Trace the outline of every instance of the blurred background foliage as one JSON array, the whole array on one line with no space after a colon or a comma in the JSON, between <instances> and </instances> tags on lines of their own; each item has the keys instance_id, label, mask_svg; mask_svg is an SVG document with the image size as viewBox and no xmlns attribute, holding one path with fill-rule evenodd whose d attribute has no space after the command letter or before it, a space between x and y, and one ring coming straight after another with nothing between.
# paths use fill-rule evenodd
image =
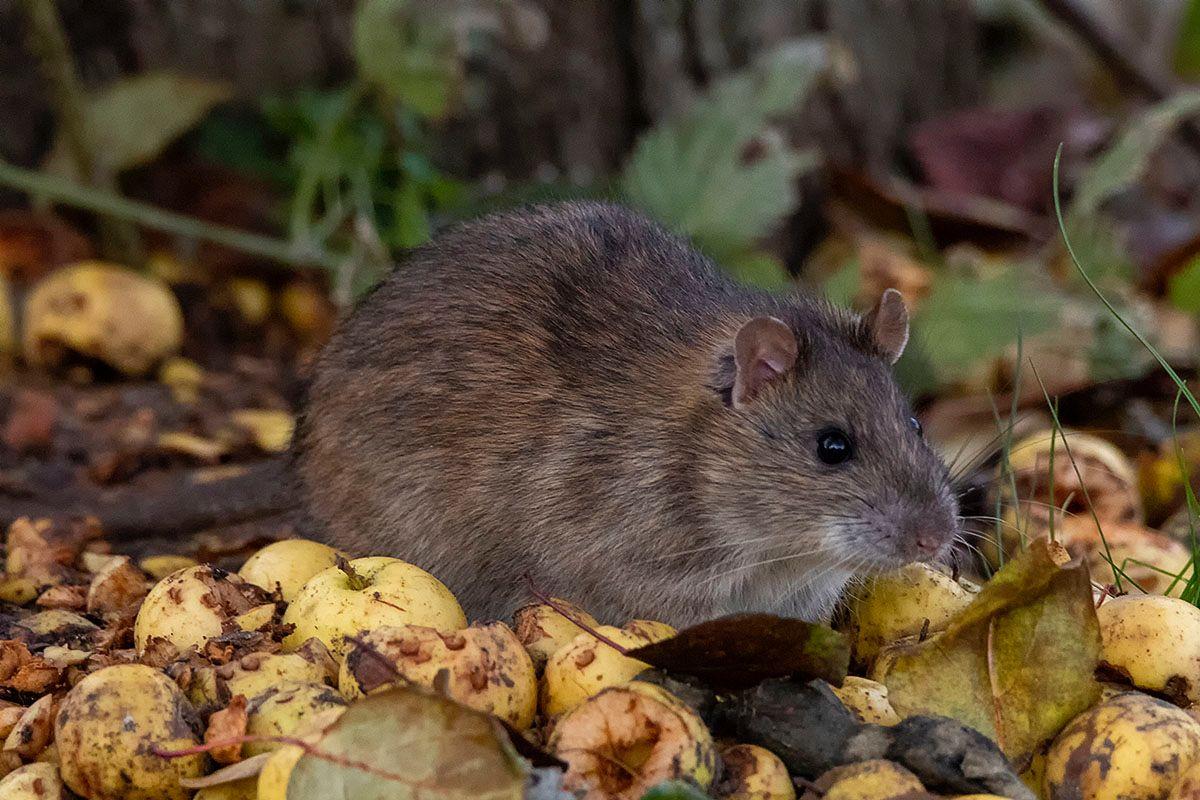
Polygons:
<instances>
[{"instance_id":1,"label":"blurred background foliage","mask_svg":"<svg viewBox=\"0 0 1200 800\"><path fill-rule=\"evenodd\" d=\"M774 292L809 287L862 308L889 285L904 291L914 314L916 336L899 369L909 389L922 396L1005 388L1017 339L1060 389L1143 373L1147 357L1113 323L1065 261L1050 213L1050 163L1062 142L1068 230L1093 278L1176 359L1194 358L1194 315L1200 312L1200 138L1192 127L1200 96L1185 85L1200 73L1200 3L1189 0L838 0L834 1L638 0L446 0L116 3L104 10L65 0L56 5L81 97L56 90L55 63L29 21L55 4L24 0L0 12L0 112L12 111L0 138L5 163L129 198L210 225L250 231L279 243L253 253L222 245L214 258L204 226L187 236L153 237L117 254L151 271L169 253L175 270L202 282L250 274L278 284L281 274L309 273L343 309L378 280L396 259L448 223L493 209L544 199L600 196L636 205L692 240L738 279ZM59 184L38 184L34 203L67 202ZM22 204L25 192L0 197Z\"/></svg>"}]
</instances>

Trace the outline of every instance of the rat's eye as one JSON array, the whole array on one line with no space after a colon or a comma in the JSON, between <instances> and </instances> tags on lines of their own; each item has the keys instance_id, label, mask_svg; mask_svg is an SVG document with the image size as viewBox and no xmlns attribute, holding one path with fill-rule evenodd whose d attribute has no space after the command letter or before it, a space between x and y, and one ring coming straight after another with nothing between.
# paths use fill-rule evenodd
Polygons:
<instances>
[{"instance_id":1,"label":"rat's eye","mask_svg":"<svg viewBox=\"0 0 1200 800\"><path fill-rule=\"evenodd\" d=\"M923 427L920 421L915 417L911 417L909 421L910 424L917 434L919 436L923 435Z\"/></svg>"},{"instance_id":2,"label":"rat's eye","mask_svg":"<svg viewBox=\"0 0 1200 800\"><path fill-rule=\"evenodd\" d=\"M849 460L853 455L853 447L852 442L848 434L838 428L828 428L821 431L817 437L817 455L822 462L829 465L837 465Z\"/></svg>"}]
</instances>

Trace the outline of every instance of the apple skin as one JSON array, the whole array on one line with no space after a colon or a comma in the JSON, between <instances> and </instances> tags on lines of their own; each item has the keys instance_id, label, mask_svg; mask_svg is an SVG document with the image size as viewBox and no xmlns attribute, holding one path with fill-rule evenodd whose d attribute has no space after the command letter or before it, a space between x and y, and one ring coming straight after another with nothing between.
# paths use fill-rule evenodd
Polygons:
<instances>
[{"instance_id":1,"label":"apple skin","mask_svg":"<svg viewBox=\"0 0 1200 800\"><path fill-rule=\"evenodd\" d=\"M245 580L272 592L278 584L283 601L291 602L307 582L320 571L336 565L338 556L346 556L339 551L322 543L296 538L274 542L260 549L248 558L238 573Z\"/></svg>"},{"instance_id":2,"label":"apple skin","mask_svg":"<svg viewBox=\"0 0 1200 800\"><path fill-rule=\"evenodd\" d=\"M348 573L336 566L325 569L313 576L301 589L284 614L283 622L295 625L295 629L284 641L284 649L297 649L307 640L314 637L322 641L340 664L347 646L345 637L391 625L421 625L448 632L464 629L467 625L465 614L454 596L444 584L420 568L398 559L386 557L368 557L349 561L350 569L364 585L355 587Z\"/></svg>"}]
</instances>

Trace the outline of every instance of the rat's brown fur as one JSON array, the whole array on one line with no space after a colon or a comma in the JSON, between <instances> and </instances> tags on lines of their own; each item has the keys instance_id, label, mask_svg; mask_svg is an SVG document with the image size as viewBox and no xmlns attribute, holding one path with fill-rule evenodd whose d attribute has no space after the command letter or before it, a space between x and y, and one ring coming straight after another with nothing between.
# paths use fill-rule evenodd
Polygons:
<instances>
[{"instance_id":1,"label":"rat's brown fur","mask_svg":"<svg viewBox=\"0 0 1200 800\"><path fill-rule=\"evenodd\" d=\"M449 585L473 617L501 617L528 598L522 576L615 622L640 614L681 624L736 610L771 610L813 618L824 615L850 575L941 552L956 527L956 508L944 466L910 426L910 414L866 321L811 298L781 298L737 287L684 242L627 209L605 204L572 203L521 210L461 225L414 252L336 331L317 367L304 433L302 470L311 510L327 526L329 540L357 555L393 554L426 568ZM744 407L732 402L735 336L744 322L773 315L793 330L800 350L795 366ZM832 468L816 459L816 433L833 424L853 433L856 458Z\"/></svg>"}]
</instances>

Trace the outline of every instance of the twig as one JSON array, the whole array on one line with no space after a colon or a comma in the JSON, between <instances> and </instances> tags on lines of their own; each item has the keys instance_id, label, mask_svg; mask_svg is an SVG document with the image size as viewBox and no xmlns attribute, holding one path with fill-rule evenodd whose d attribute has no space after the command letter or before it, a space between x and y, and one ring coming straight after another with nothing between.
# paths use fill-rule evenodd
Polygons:
<instances>
[{"instance_id":1,"label":"twig","mask_svg":"<svg viewBox=\"0 0 1200 800\"><path fill-rule=\"evenodd\" d=\"M813 781L798 775L793 775L791 778L793 783L799 788L810 792L819 798L825 796L825 791Z\"/></svg>"},{"instance_id":2,"label":"twig","mask_svg":"<svg viewBox=\"0 0 1200 800\"><path fill-rule=\"evenodd\" d=\"M623 655L628 655L629 649L613 641L585 623L576 618L572 613L551 597L538 589L529 573L524 573L524 578L532 595L540 602L548 606L585 632L616 650Z\"/></svg>"},{"instance_id":3,"label":"twig","mask_svg":"<svg viewBox=\"0 0 1200 800\"><path fill-rule=\"evenodd\" d=\"M52 201L115 218L124 219L147 228L209 242L291 266L319 266L332 271L337 269L342 259L315 246L288 242L206 222L192 217L171 212L110 193L86 187L74 182L18 167L0 160L0 184L33 195L47 198Z\"/></svg>"},{"instance_id":4,"label":"twig","mask_svg":"<svg viewBox=\"0 0 1200 800\"><path fill-rule=\"evenodd\" d=\"M1148 69L1134 57L1126 52L1120 41L1107 30L1074 0L1041 0L1043 7L1056 19L1086 44L1120 84L1155 102L1161 101L1171 96L1176 88L1170 81ZM1194 121L1186 121L1179 127L1182 137L1190 148L1200 154L1200 128Z\"/></svg>"},{"instance_id":5,"label":"twig","mask_svg":"<svg viewBox=\"0 0 1200 800\"><path fill-rule=\"evenodd\" d=\"M115 194L117 190L115 177L96 156L93 143L89 135L85 96L80 83L55 0L18 0L27 23L29 48L37 58L51 93L58 127L80 177L85 183ZM136 228L115 218L101 218L100 223L103 238L110 255L130 264L139 261L142 254L140 239Z\"/></svg>"},{"instance_id":6,"label":"twig","mask_svg":"<svg viewBox=\"0 0 1200 800\"><path fill-rule=\"evenodd\" d=\"M152 753L160 758L172 759L204 754L223 747L251 743L272 743L297 746L310 756L333 763L346 768L358 770L377 777L415 787L422 787L424 783L414 781L408 776L384 770L365 762L346 758L323 750L299 738L287 736L242 735L177 750L166 750L154 744L151 748Z\"/></svg>"}]
</instances>

